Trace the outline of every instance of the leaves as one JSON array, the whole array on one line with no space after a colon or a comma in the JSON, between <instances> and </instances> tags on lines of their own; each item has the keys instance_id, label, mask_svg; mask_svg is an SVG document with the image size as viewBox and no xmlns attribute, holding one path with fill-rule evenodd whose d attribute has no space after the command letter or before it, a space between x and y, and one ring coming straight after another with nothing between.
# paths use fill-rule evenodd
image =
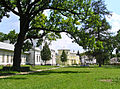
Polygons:
<instances>
[{"instance_id":1,"label":"leaves","mask_svg":"<svg viewBox=\"0 0 120 89\"><path fill-rule=\"evenodd\" d=\"M47 61L51 59L51 52L49 47L47 43L44 44L46 45L44 45L42 50L41 51L41 56L42 60L46 62Z\"/></svg>"},{"instance_id":2,"label":"leaves","mask_svg":"<svg viewBox=\"0 0 120 89\"><path fill-rule=\"evenodd\" d=\"M67 55L63 49L62 53L61 57L60 57L62 62L66 62L67 60Z\"/></svg>"}]
</instances>

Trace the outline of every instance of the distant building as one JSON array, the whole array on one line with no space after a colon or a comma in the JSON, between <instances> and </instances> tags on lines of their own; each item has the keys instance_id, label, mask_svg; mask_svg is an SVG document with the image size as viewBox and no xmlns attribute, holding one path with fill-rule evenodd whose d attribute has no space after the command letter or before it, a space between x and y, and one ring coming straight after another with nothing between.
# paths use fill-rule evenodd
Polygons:
<instances>
[{"instance_id":1,"label":"distant building","mask_svg":"<svg viewBox=\"0 0 120 89\"><path fill-rule=\"evenodd\" d=\"M84 64L96 64L96 59L94 57L90 59L87 55L83 55L82 57L81 55L81 63Z\"/></svg>"},{"instance_id":2,"label":"distant building","mask_svg":"<svg viewBox=\"0 0 120 89\"><path fill-rule=\"evenodd\" d=\"M34 48L30 49L27 61L25 62L28 64L34 65L32 64L36 65L40 65L44 63L43 62L41 58L41 54L40 53L41 49L37 47L32 47Z\"/></svg>"},{"instance_id":3,"label":"distant building","mask_svg":"<svg viewBox=\"0 0 120 89\"><path fill-rule=\"evenodd\" d=\"M69 49L60 49L58 51L57 57L56 61L57 59L57 64L62 64L60 57L62 54L63 50L64 50L67 55L67 62L64 63L67 65L68 65L80 64L79 56L76 55L76 53L72 52L71 53Z\"/></svg>"},{"instance_id":4,"label":"distant building","mask_svg":"<svg viewBox=\"0 0 120 89\"><path fill-rule=\"evenodd\" d=\"M39 65L44 65L45 64L41 58L41 53L40 55L41 49L37 47L32 47L34 48L30 49L30 51L26 52L21 54L21 63L22 65L29 64L34 65L32 64ZM13 63L14 48L14 45L6 43L0 42L0 65L12 65ZM47 60L47 64L52 65L56 65L56 54L54 50L51 50L51 55L52 53L51 57L52 59L48 61Z\"/></svg>"},{"instance_id":5,"label":"distant building","mask_svg":"<svg viewBox=\"0 0 120 89\"><path fill-rule=\"evenodd\" d=\"M114 63L118 63L118 58L116 57L114 57L110 59L110 63L113 64Z\"/></svg>"}]
</instances>

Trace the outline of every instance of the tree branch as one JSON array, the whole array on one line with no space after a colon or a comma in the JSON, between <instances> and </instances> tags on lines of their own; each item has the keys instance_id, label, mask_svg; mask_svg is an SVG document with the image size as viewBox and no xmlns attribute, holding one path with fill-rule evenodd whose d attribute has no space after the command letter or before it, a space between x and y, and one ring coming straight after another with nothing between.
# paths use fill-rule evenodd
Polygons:
<instances>
[{"instance_id":1,"label":"tree branch","mask_svg":"<svg viewBox=\"0 0 120 89\"><path fill-rule=\"evenodd\" d=\"M34 28L30 28L29 31L34 30L38 30L49 31L57 33L66 32L67 32L69 31L61 30L62 31L54 30L47 29L45 28L36 27Z\"/></svg>"},{"instance_id":2,"label":"tree branch","mask_svg":"<svg viewBox=\"0 0 120 89\"><path fill-rule=\"evenodd\" d=\"M46 4L43 5L43 6L36 11L30 14L33 15L32 18L32 19L41 11L43 11L49 9L55 10L64 11L66 12L67 11L73 14L78 16L78 18L80 14L81 15L83 13L78 13L72 10L71 10L64 8L65 9L52 7L48 6L50 7L45 7Z\"/></svg>"},{"instance_id":3,"label":"tree branch","mask_svg":"<svg viewBox=\"0 0 120 89\"><path fill-rule=\"evenodd\" d=\"M65 32L71 35L75 41L76 43L80 44L78 40L77 39L77 38L74 34L74 33L64 30L59 31L47 29L45 28L40 28L36 27L38 28L31 28L28 30L36 30L34 29L39 30L49 31L57 33Z\"/></svg>"},{"instance_id":4,"label":"tree branch","mask_svg":"<svg viewBox=\"0 0 120 89\"><path fill-rule=\"evenodd\" d=\"M71 10L64 8L65 9L60 8L50 7L45 9L51 9L55 10L64 11L66 12L67 11L73 14L79 15L83 13L78 13L73 10Z\"/></svg>"},{"instance_id":5,"label":"tree branch","mask_svg":"<svg viewBox=\"0 0 120 89\"><path fill-rule=\"evenodd\" d=\"M43 33L40 35L28 36L24 39L26 40L27 39L35 39L42 38L48 33L43 32L45 33Z\"/></svg>"},{"instance_id":6,"label":"tree branch","mask_svg":"<svg viewBox=\"0 0 120 89\"><path fill-rule=\"evenodd\" d=\"M13 12L15 14L19 16L19 13L10 7L5 1L6 0L1 0L1 3L4 5L2 6L9 10Z\"/></svg>"},{"instance_id":7,"label":"tree branch","mask_svg":"<svg viewBox=\"0 0 120 89\"><path fill-rule=\"evenodd\" d=\"M48 2L44 3L44 5L41 7L38 8L38 10L35 11L33 10L35 9L35 5L31 11L30 15L32 15L31 19L33 19L40 11L43 11L47 3ZM34 11L34 12L33 12Z\"/></svg>"},{"instance_id":8,"label":"tree branch","mask_svg":"<svg viewBox=\"0 0 120 89\"><path fill-rule=\"evenodd\" d=\"M17 0L17 7L20 14L23 13L22 10L20 3L20 0Z\"/></svg>"},{"instance_id":9,"label":"tree branch","mask_svg":"<svg viewBox=\"0 0 120 89\"><path fill-rule=\"evenodd\" d=\"M39 2L39 0L33 0L35 1L31 3L28 7L26 11L27 14L33 6Z\"/></svg>"}]
</instances>

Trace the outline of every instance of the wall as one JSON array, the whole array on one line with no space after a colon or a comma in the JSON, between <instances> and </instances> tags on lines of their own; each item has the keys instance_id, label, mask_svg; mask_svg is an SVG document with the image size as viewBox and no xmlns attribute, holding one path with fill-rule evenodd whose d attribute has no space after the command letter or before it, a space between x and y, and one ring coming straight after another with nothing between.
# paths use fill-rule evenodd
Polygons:
<instances>
[{"instance_id":1,"label":"wall","mask_svg":"<svg viewBox=\"0 0 120 89\"><path fill-rule=\"evenodd\" d=\"M12 65L13 63L13 58L14 52L13 51L3 50L0 49L0 65ZM21 57L21 63L22 65L26 64L26 62L27 54L22 54Z\"/></svg>"}]
</instances>

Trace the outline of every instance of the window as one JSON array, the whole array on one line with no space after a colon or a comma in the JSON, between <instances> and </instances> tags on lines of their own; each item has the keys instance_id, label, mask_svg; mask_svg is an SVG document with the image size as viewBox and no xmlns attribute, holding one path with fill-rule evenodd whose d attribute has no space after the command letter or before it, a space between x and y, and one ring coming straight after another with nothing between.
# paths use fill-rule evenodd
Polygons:
<instances>
[{"instance_id":1,"label":"window","mask_svg":"<svg viewBox=\"0 0 120 89\"><path fill-rule=\"evenodd\" d=\"M37 63L38 61L38 54L37 56Z\"/></svg>"},{"instance_id":2,"label":"window","mask_svg":"<svg viewBox=\"0 0 120 89\"><path fill-rule=\"evenodd\" d=\"M11 55L11 64L13 61L13 55Z\"/></svg>"},{"instance_id":3,"label":"window","mask_svg":"<svg viewBox=\"0 0 120 89\"><path fill-rule=\"evenodd\" d=\"M40 61L40 55L39 57L39 63Z\"/></svg>"},{"instance_id":4,"label":"window","mask_svg":"<svg viewBox=\"0 0 120 89\"><path fill-rule=\"evenodd\" d=\"M7 55L7 63L9 63L9 55Z\"/></svg>"},{"instance_id":5,"label":"window","mask_svg":"<svg viewBox=\"0 0 120 89\"><path fill-rule=\"evenodd\" d=\"M2 63L4 63L5 62L4 57L5 55L3 53L2 58Z\"/></svg>"}]
</instances>

